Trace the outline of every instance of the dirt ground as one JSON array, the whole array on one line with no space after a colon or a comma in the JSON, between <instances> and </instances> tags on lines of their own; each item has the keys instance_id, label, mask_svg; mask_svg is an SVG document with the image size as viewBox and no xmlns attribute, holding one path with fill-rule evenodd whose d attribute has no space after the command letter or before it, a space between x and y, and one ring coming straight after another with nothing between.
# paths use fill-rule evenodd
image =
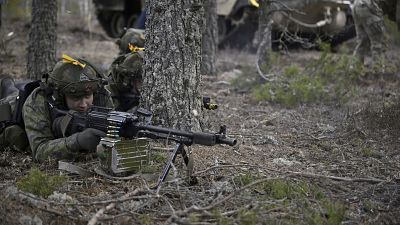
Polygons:
<instances>
[{"instance_id":1,"label":"dirt ground","mask_svg":"<svg viewBox=\"0 0 400 225\"><path fill-rule=\"evenodd\" d=\"M0 152L0 177L1 183L0 224L86 224L90 221L105 224L369 224L400 224L400 108L398 103L391 107L384 107L385 102L399 102L399 79L378 79L357 84L358 94L344 104L320 103L302 105L290 108L264 101L259 103L253 99L249 90L235 87L227 81L238 73L245 73L257 78L256 69L246 71L242 68L251 68L256 60L255 54L226 49L218 54L218 77L204 77L204 93L210 95L219 105L218 111L208 112L213 129L226 123L229 135L238 139L238 145L233 147L221 146L208 147L196 146L191 147L195 161L194 171L199 183L191 187L178 177L167 182L158 192L148 189L148 181L139 177L123 180L110 179L97 175L86 177L68 174L68 182L61 187L50 198L43 198L19 191L15 187L16 183L34 165L49 174L65 174L52 165L36 165L30 155L10 151ZM59 22L57 55L64 53L86 57L102 68L106 68L117 54L118 50L113 39L109 39L94 20L90 33L82 20L71 20L67 23ZM26 56L29 22L25 20L10 20L6 18L0 32L3 44L0 48L0 74L7 74L19 79L25 77ZM321 53L316 51L295 50L286 56L286 63L294 62L301 64ZM281 184L282 197L274 197L273 184ZM88 166L96 164L96 159L82 164ZM248 182L238 181L236 177L246 178ZM7 37L10 31L15 32L11 37Z\"/></svg>"}]
</instances>

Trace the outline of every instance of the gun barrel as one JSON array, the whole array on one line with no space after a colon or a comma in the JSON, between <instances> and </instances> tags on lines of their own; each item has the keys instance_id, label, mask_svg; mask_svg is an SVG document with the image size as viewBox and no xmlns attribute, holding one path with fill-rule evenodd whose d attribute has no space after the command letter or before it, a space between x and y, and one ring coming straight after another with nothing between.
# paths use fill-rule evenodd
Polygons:
<instances>
[{"instance_id":1,"label":"gun barrel","mask_svg":"<svg viewBox=\"0 0 400 225\"><path fill-rule=\"evenodd\" d=\"M149 125L142 125L144 126L140 126L139 130L141 129L154 132L173 135L178 136L185 137L191 139L193 144L196 144L208 146L212 146L218 144L226 144L232 146L236 145L237 142L236 139L231 139L221 135L222 134L216 134L200 132L189 132L168 128Z\"/></svg>"},{"instance_id":2,"label":"gun barrel","mask_svg":"<svg viewBox=\"0 0 400 225\"><path fill-rule=\"evenodd\" d=\"M221 144L225 144L231 146L235 146L237 144L237 140L236 139L226 138L227 137L223 138L217 139L217 143Z\"/></svg>"},{"instance_id":3,"label":"gun barrel","mask_svg":"<svg viewBox=\"0 0 400 225\"><path fill-rule=\"evenodd\" d=\"M156 126L150 125L141 125L143 126L139 126L139 130L145 130L160 133L174 135L178 136L185 137L192 139L194 135L193 133L179 130L175 129L168 128Z\"/></svg>"}]
</instances>

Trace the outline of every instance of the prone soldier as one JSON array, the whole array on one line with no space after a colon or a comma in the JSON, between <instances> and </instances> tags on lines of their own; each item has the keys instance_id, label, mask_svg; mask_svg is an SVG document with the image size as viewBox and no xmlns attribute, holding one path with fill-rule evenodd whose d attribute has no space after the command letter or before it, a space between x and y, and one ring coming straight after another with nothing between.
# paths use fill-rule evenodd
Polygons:
<instances>
[{"instance_id":1,"label":"prone soldier","mask_svg":"<svg viewBox=\"0 0 400 225\"><path fill-rule=\"evenodd\" d=\"M109 96L105 95L101 90L102 86L95 69L91 65L64 55L62 60L57 63L54 68L43 81L38 88L34 89L25 102L23 106L22 113L26 132L33 155L34 160L40 161L44 161L50 158L57 159L72 158L81 154L95 152L97 146L101 137L105 136L105 132L91 128L86 129L80 132L72 134L68 134L64 132L66 129L65 124L69 124L69 114L61 116L57 112L71 110L80 113L85 113L93 105L105 107L113 107L112 102Z\"/></svg>"}]
</instances>

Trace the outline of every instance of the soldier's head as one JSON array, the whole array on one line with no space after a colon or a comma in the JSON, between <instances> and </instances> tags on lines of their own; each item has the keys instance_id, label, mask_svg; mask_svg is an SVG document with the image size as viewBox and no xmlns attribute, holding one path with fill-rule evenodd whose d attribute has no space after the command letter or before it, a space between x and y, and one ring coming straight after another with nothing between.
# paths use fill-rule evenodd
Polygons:
<instances>
[{"instance_id":1,"label":"soldier's head","mask_svg":"<svg viewBox=\"0 0 400 225\"><path fill-rule=\"evenodd\" d=\"M117 42L118 45L120 50L120 54L126 54L130 52L129 46L137 47L142 48L144 47L145 38L144 35L144 30L129 28L126 32Z\"/></svg>"},{"instance_id":2,"label":"soldier's head","mask_svg":"<svg viewBox=\"0 0 400 225\"><path fill-rule=\"evenodd\" d=\"M124 92L129 92L140 96L140 92L142 84L142 78L143 68L142 70L143 62L143 50L138 52L134 52L118 57L115 62L112 66L111 73L112 82L116 85L119 91Z\"/></svg>"},{"instance_id":3,"label":"soldier's head","mask_svg":"<svg viewBox=\"0 0 400 225\"><path fill-rule=\"evenodd\" d=\"M49 75L48 85L52 92L52 96L55 101L70 110L73 110L81 112L86 112L93 103L93 95L97 90L100 83L100 79L98 79L95 69L90 64L83 63L78 60L65 55L63 55L63 59L56 64L53 70Z\"/></svg>"}]
</instances>

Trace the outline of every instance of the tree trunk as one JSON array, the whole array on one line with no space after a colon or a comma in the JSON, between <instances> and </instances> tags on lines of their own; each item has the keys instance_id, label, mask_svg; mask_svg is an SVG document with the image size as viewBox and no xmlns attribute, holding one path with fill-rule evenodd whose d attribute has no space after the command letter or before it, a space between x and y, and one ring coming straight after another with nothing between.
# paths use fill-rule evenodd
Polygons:
<instances>
[{"instance_id":1,"label":"tree trunk","mask_svg":"<svg viewBox=\"0 0 400 225\"><path fill-rule=\"evenodd\" d=\"M201 38L202 34L201 29L203 10L201 2L194 0L148 0L147 5L146 36L145 53L145 63L144 67L145 71L142 95L142 105L153 112L156 123L167 126L179 129L186 129L199 130L201 119L201 103L200 86L201 78L200 73L201 51Z\"/></svg>"},{"instance_id":2,"label":"tree trunk","mask_svg":"<svg viewBox=\"0 0 400 225\"><path fill-rule=\"evenodd\" d=\"M218 26L217 5L215 0L204 0L204 7L205 19L203 25L202 51L202 55L201 72L202 75L216 75L216 68L215 66L217 50L218 40Z\"/></svg>"},{"instance_id":3,"label":"tree trunk","mask_svg":"<svg viewBox=\"0 0 400 225\"><path fill-rule=\"evenodd\" d=\"M27 64L27 70L28 78L33 79L40 79L42 75L52 69L56 62L56 46L57 8L57 0L32 0L32 14L31 29L29 34Z\"/></svg>"}]
</instances>

